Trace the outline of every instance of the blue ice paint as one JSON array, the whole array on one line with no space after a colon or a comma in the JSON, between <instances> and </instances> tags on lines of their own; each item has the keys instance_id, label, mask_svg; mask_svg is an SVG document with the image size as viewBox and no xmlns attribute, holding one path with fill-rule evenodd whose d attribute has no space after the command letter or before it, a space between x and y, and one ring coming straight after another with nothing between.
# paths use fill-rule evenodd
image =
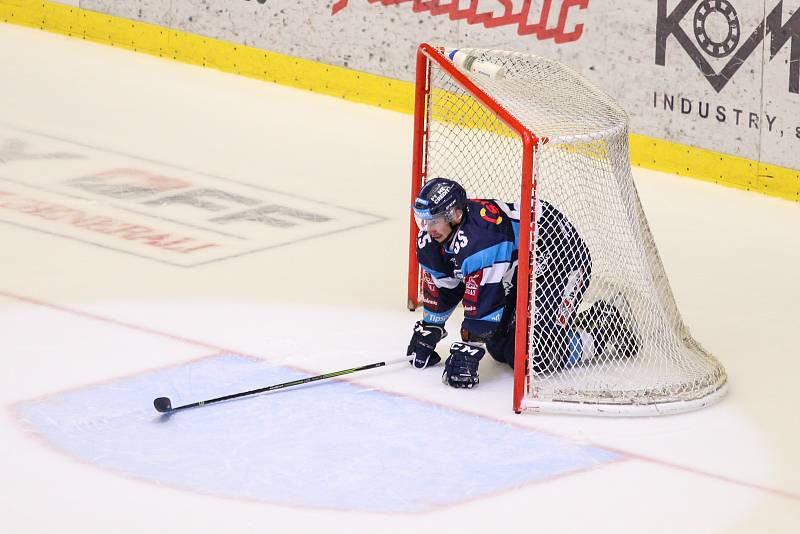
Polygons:
<instances>
[{"instance_id":1,"label":"blue ice paint","mask_svg":"<svg viewBox=\"0 0 800 534\"><path fill-rule=\"evenodd\" d=\"M473 499L618 459L619 455L603 449L416 400L361 388L344 382L332 380L162 416L153 411L152 398L164 395L171 397L174 406L304 377L302 373L234 356L219 356L17 405L17 412L30 428L62 451L104 468L178 488L236 498L254 499L271 503L341 510L384 512L420 512Z\"/></svg>"}]
</instances>

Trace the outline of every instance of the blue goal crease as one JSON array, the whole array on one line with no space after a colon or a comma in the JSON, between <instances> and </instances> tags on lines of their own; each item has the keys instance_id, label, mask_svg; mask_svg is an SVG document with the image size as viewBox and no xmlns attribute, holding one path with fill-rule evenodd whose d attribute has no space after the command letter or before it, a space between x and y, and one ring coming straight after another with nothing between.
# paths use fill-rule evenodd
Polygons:
<instances>
[{"instance_id":1,"label":"blue goal crease","mask_svg":"<svg viewBox=\"0 0 800 534\"><path fill-rule=\"evenodd\" d=\"M298 387L162 416L153 410L152 399L168 395L174 406L306 377L297 371L231 355L223 355L19 404L15 410L28 427L58 449L76 458L120 473L187 490L283 505L354 511L414 513L460 503L617 460L622 455L607 450L421 401L362 388L342 381L319 382L317 387ZM445 454L458 438L457 454Z\"/></svg>"}]
</instances>

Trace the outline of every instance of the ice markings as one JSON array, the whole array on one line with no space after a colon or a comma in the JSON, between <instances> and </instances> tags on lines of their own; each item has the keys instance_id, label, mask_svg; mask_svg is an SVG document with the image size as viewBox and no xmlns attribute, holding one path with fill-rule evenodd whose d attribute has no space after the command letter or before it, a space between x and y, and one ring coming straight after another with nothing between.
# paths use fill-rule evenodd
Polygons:
<instances>
[{"instance_id":1,"label":"ice markings","mask_svg":"<svg viewBox=\"0 0 800 534\"><path fill-rule=\"evenodd\" d=\"M162 416L152 409L152 398L168 394L176 405L304 377L300 373L235 356L217 356L178 366L17 405L18 416L35 432L66 453L110 470L182 489L284 505L342 510L385 512L420 512L477 498L618 459L612 452L404 397L395 396L333 380Z\"/></svg>"},{"instance_id":2,"label":"ice markings","mask_svg":"<svg viewBox=\"0 0 800 534\"><path fill-rule=\"evenodd\" d=\"M22 227L181 267L194 267L339 233L381 222L385 217L265 187L265 176L253 176L252 184L181 168L138 157L19 130L0 124L0 222Z\"/></svg>"}]
</instances>

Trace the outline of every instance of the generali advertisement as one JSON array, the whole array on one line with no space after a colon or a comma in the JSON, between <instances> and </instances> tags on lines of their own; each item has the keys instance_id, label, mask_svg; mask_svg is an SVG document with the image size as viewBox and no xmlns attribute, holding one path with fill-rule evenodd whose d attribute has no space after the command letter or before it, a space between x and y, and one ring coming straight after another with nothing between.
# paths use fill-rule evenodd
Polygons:
<instances>
[{"instance_id":1,"label":"generali advertisement","mask_svg":"<svg viewBox=\"0 0 800 534\"><path fill-rule=\"evenodd\" d=\"M553 58L571 66L614 97L631 114L632 132L793 169L800 169L800 0L249 0L79 0L81 8L150 23L275 52L406 81L412 81L416 48L421 41L456 47L484 47L525 51Z\"/></svg>"}]
</instances>

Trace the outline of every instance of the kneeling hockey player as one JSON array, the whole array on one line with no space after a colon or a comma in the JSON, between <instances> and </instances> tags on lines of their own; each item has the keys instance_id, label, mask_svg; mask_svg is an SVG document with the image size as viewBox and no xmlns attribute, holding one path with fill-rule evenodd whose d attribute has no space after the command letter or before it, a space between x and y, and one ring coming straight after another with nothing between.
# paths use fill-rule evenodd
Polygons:
<instances>
[{"instance_id":1,"label":"kneeling hockey player","mask_svg":"<svg viewBox=\"0 0 800 534\"><path fill-rule=\"evenodd\" d=\"M459 302L463 302L464 318L461 328L461 341L452 343L442 377L443 382L457 388L471 388L479 383L478 365L486 350L496 360L514 366L517 261L519 232L519 205L491 199L467 199L466 191L456 181L436 177L423 186L412 209L420 229L417 242L417 259L423 272L423 319L417 322L407 352L411 364L419 369L435 365L442 360L435 350L436 345L446 334L444 324ZM545 373L567 368L600 356L612 344L622 356L631 356L638 351L638 340L613 304L600 300L576 317L576 311L591 278L591 259L588 248L566 217L549 203L540 200L536 210L536 283L533 334L537 341L531 361L535 373Z\"/></svg>"}]
</instances>

